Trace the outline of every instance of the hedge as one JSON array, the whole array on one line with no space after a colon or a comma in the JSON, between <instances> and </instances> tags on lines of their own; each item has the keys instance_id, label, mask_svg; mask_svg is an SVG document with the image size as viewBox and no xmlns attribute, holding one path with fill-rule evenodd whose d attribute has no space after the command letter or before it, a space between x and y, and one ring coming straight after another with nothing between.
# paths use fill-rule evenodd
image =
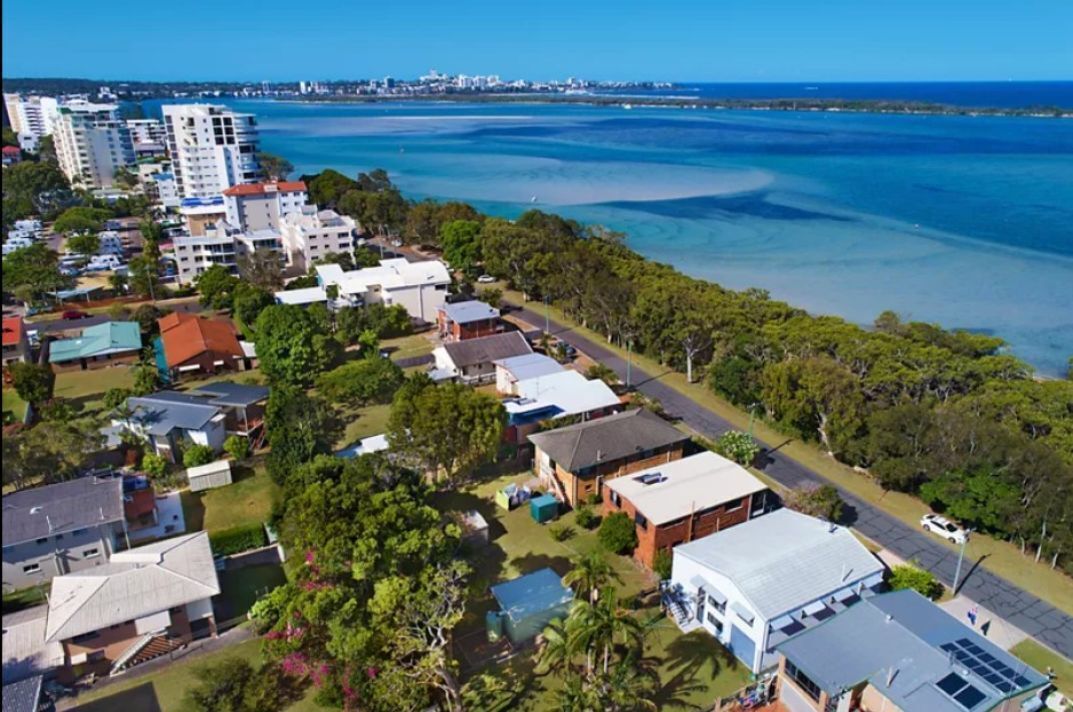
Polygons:
<instances>
[{"instance_id":1,"label":"hedge","mask_svg":"<svg viewBox=\"0 0 1073 712\"><path fill-rule=\"evenodd\" d=\"M261 547L268 543L262 523L252 523L216 532L209 535L210 542L214 555L219 556L229 555Z\"/></svg>"}]
</instances>

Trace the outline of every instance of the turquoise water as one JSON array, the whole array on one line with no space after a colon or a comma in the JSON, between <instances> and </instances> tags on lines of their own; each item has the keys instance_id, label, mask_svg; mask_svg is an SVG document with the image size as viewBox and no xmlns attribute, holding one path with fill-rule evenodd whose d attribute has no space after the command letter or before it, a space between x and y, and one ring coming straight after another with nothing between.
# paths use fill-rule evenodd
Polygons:
<instances>
[{"instance_id":1,"label":"turquoise water","mask_svg":"<svg viewBox=\"0 0 1073 712\"><path fill-rule=\"evenodd\" d=\"M260 117L263 149L289 157L300 175L332 167L349 174L383 166L409 196L464 199L496 214L511 215L534 206L627 232L629 246L648 256L733 288L760 287L795 305L868 325L885 308L909 318L997 334L1009 341L1014 352L1050 376L1062 372L1073 349L1073 121L1022 118L913 116L570 106L421 104L317 105L264 102L233 102Z\"/></svg>"}]
</instances>

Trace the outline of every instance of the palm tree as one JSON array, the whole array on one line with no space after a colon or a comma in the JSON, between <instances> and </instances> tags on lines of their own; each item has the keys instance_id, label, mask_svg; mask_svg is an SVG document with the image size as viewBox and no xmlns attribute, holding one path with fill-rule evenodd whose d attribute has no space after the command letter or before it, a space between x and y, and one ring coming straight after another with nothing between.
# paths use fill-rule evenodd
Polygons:
<instances>
[{"instance_id":1,"label":"palm tree","mask_svg":"<svg viewBox=\"0 0 1073 712\"><path fill-rule=\"evenodd\" d=\"M561 672L568 668L575 652L570 647L568 634L563 620L556 618L542 632L543 644L539 654L540 662L546 665L548 672Z\"/></svg>"},{"instance_id":2,"label":"palm tree","mask_svg":"<svg viewBox=\"0 0 1073 712\"><path fill-rule=\"evenodd\" d=\"M660 708L654 698L654 693L658 687L658 673L650 666L644 665L641 659L631 653L614 665L609 674L602 679L599 686L599 709L620 711L633 710L644 710L654 712Z\"/></svg>"},{"instance_id":3,"label":"palm tree","mask_svg":"<svg viewBox=\"0 0 1073 712\"><path fill-rule=\"evenodd\" d=\"M621 606L614 589L608 589L607 594L595 602L579 601L574 604L567 620L567 630L571 648L576 651L586 651L586 671L591 675L594 670L594 656L602 657L602 672L606 676L610 667L612 652L616 644L624 645L637 652L642 647L646 628L631 611Z\"/></svg>"},{"instance_id":4,"label":"palm tree","mask_svg":"<svg viewBox=\"0 0 1073 712\"><path fill-rule=\"evenodd\" d=\"M578 585L578 593L587 592L590 603L595 603L599 595L599 589L613 582L621 584L622 580L620 575L599 551L593 551L574 560L574 568L563 577L563 583L569 586Z\"/></svg>"}]
</instances>

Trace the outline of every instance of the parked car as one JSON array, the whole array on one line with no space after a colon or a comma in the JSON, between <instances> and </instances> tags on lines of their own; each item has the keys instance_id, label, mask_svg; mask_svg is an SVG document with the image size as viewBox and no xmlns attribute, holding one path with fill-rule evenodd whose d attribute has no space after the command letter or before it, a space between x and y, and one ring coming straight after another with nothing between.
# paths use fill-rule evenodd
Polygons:
<instances>
[{"instance_id":1,"label":"parked car","mask_svg":"<svg viewBox=\"0 0 1073 712\"><path fill-rule=\"evenodd\" d=\"M65 320L74 320L88 318L92 315L88 313L77 309L62 311L61 318Z\"/></svg>"},{"instance_id":2,"label":"parked car","mask_svg":"<svg viewBox=\"0 0 1073 712\"><path fill-rule=\"evenodd\" d=\"M925 514L920 521L921 525L924 530L938 535L956 544L962 544L968 539L968 533L965 529L951 521L937 514Z\"/></svg>"},{"instance_id":3,"label":"parked car","mask_svg":"<svg viewBox=\"0 0 1073 712\"><path fill-rule=\"evenodd\" d=\"M477 279L478 283L486 284L495 282L495 278L493 276L486 274L481 274Z\"/></svg>"}]
</instances>

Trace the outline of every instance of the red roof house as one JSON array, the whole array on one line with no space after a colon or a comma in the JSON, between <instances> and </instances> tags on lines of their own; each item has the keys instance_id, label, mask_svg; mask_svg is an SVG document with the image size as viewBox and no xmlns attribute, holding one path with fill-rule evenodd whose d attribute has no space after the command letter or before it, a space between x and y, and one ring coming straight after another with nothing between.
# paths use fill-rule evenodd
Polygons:
<instances>
[{"instance_id":1,"label":"red roof house","mask_svg":"<svg viewBox=\"0 0 1073 712\"><path fill-rule=\"evenodd\" d=\"M238 339L235 327L228 321L211 319L180 312L173 312L158 320L166 364L173 374L192 372L214 373L224 370L240 370L245 367L246 355Z\"/></svg>"}]
</instances>

